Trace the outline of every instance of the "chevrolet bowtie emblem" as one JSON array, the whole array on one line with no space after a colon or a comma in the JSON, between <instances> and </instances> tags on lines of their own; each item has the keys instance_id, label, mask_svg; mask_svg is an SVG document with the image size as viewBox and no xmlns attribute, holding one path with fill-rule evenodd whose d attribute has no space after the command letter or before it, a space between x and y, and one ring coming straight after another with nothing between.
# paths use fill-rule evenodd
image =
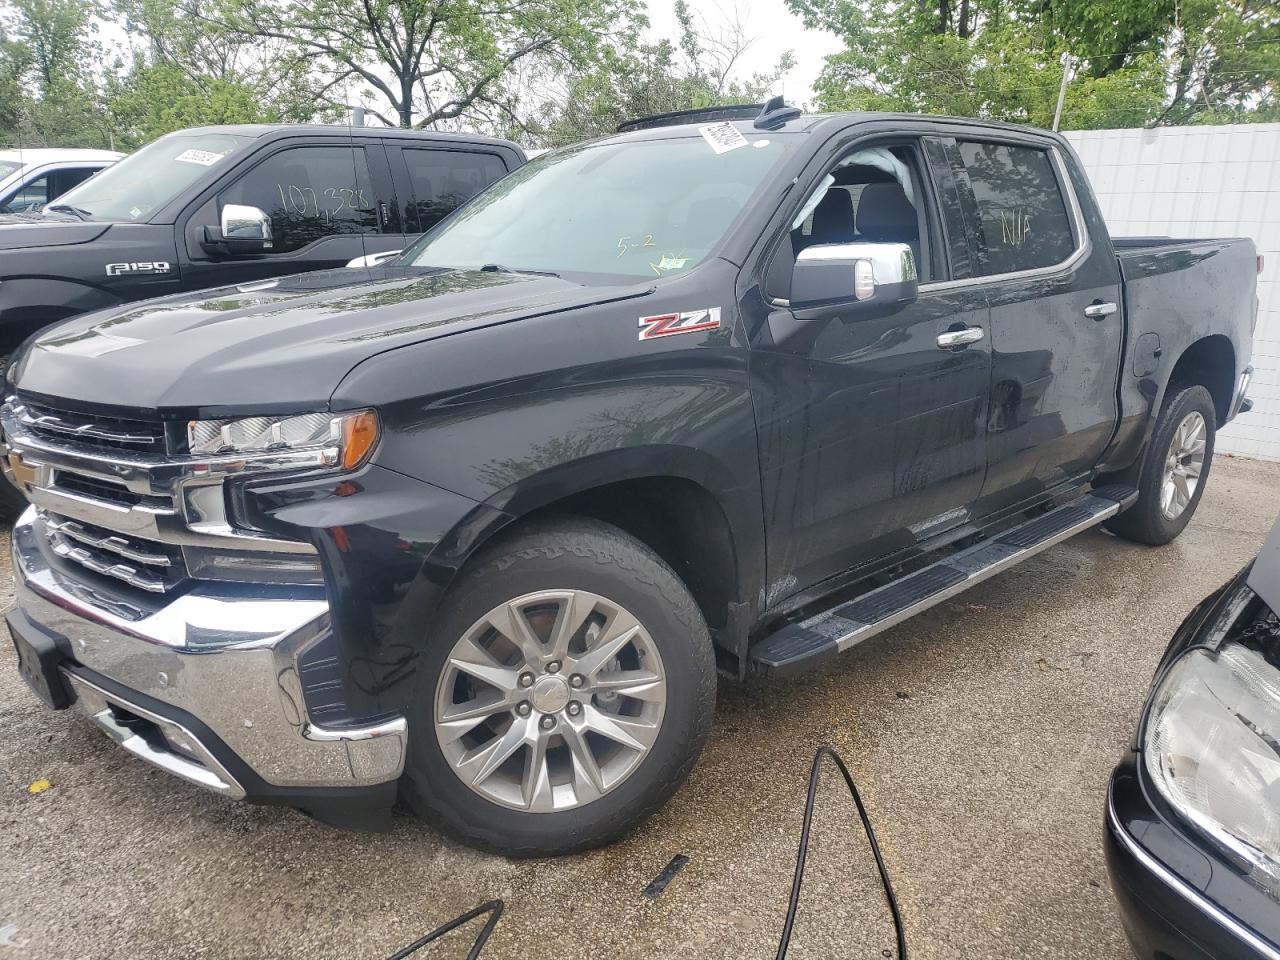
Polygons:
<instances>
[{"instance_id":1,"label":"chevrolet bowtie emblem","mask_svg":"<svg viewBox=\"0 0 1280 960\"><path fill-rule=\"evenodd\" d=\"M21 486L35 485L37 476L37 472L35 468L24 461L21 454L17 452L10 452L8 456L9 469L16 485Z\"/></svg>"}]
</instances>

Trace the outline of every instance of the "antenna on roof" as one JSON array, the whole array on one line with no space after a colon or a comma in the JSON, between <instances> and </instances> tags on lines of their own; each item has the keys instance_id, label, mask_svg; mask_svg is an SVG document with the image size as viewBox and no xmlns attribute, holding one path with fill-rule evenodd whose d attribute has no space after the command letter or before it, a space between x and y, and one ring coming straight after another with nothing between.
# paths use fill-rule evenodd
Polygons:
<instances>
[{"instance_id":1,"label":"antenna on roof","mask_svg":"<svg viewBox=\"0 0 1280 960\"><path fill-rule=\"evenodd\" d=\"M787 122L802 116L802 110L798 107L786 105L783 97L779 95L771 98L765 103L753 124L756 129L769 130L779 129Z\"/></svg>"}]
</instances>

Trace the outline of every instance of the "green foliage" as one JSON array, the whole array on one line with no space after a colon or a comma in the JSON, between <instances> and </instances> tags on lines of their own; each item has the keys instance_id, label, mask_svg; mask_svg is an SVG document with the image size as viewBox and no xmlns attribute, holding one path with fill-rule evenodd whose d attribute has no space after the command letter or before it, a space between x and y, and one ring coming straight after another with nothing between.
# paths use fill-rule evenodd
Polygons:
<instances>
[{"instance_id":1,"label":"green foliage","mask_svg":"<svg viewBox=\"0 0 1280 960\"><path fill-rule=\"evenodd\" d=\"M260 99L259 92L249 85L220 77L193 78L181 69L168 63L148 64L139 62L112 91L110 109L120 137L119 142L128 147L140 145L174 130L203 125L294 121L299 122L311 119L312 110L299 107L293 113Z\"/></svg>"},{"instance_id":2,"label":"green foliage","mask_svg":"<svg viewBox=\"0 0 1280 960\"><path fill-rule=\"evenodd\" d=\"M556 146L611 133L625 120L661 113L733 103L749 103L764 100L779 78L795 64L792 54L786 53L771 71L742 78L735 76L735 66L750 41L740 23L732 24L717 34L699 30L685 0L676 0L675 9L681 32L674 42L664 39L650 44L631 38L617 49L609 50L598 67L573 79L544 108L538 119L526 126L528 139L540 146Z\"/></svg>"},{"instance_id":3,"label":"green foliage","mask_svg":"<svg viewBox=\"0 0 1280 960\"><path fill-rule=\"evenodd\" d=\"M107 146L111 138L91 67L102 59L102 50L96 39L95 25L101 11L93 0L14 0L0 11L0 84L5 90L4 124L0 129L0 138L6 145Z\"/></svg>"},{"instance_id":4,"label":"green foliage","mask_svg":"<svg viewBox=\"0 0 1280 960\"><path fill-rule=\"evenodd\" d=\"M325 81L321 94L338 103L358 92L382 104L370 111L384 123L406 127L439 127L464 118L473 126L505 126L519 118L522 88L541 77L576 73L591 68L615 41L634 30L642 8L637 0L318 0L222 0L216 23L243 38L280 43Z\"/></svg>"},{"instance_id":5,"label":"green foliage","mask_svg":"<svg viewBox=\"0 0 1280 960\"><path fill-rule=\"evenodd\" d=\"M1240 0L908 0L786 0L809 26L831 30L844 38L847 49L829 58L816 89L824 109L881 109L981 117L1050 126L1063 73L1060 56L1070 53L1077 67L1063 107L1062 128L1122 127L1161 123L1228 122L1274 118L1280 72L1280 4Z\"/></svg>"}]
</instances>

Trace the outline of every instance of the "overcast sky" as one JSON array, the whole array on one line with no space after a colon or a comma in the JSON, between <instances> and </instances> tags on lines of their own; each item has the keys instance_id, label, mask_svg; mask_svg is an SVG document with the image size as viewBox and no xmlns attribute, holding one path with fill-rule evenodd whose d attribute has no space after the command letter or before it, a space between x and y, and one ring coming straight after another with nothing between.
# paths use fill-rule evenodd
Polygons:
<instances>
[{"instance_id":1,"label":"overcast sky","mask_svg":"<svg viewBox=\"0 0 1280 960\"><path fill-rule=\"evenodd\" d=\"M732 22L735 15L743 22L747 36L756 38L745 55L739 75L744 76L769 70L786 50L793 50L798 65L783 78L782 88L774 92L784 94L789 101L804 105L812 99L812 85L823 67L824 57L841 49L842 45L838 38L826 32L806 30L801 19L790 12L782 0L735 0L710 0L688 0L696 17L704 20L713 35ZM674 11L674 0L647 0L652 34L674 39L678 33Z\"/></svg>"}]
</instances>

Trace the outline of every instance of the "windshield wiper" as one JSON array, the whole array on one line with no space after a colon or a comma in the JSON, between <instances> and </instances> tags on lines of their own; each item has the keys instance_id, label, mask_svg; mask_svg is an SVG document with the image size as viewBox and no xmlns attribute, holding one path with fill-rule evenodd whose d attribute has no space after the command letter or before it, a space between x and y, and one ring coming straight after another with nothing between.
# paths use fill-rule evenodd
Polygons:
<instances>
[{"instance_id":1,"label":"windshield wiper","mask_svg":"<svg viewBox=\"0 0 1280 960\"><path fill-rule=\"evenodd\" d=\"M66 212L72 214L82 221L89 221L93 218L89 211L64 203L45 205L44 210L56 212Z\"/></svg>"},{"instance_id":2,"label":"windshield wiper","mask_svg":"<svg viewBox=\"0 0 1280 960\"><path fill-rule=\"evenodd\" d=\"M521 268L514 268L495 263L487 263L482 265L478 269L482 272L493 272L519 274L525 274L554 277L559 278L560 274L550 271Z\"/></svg>"}]
</instances>

